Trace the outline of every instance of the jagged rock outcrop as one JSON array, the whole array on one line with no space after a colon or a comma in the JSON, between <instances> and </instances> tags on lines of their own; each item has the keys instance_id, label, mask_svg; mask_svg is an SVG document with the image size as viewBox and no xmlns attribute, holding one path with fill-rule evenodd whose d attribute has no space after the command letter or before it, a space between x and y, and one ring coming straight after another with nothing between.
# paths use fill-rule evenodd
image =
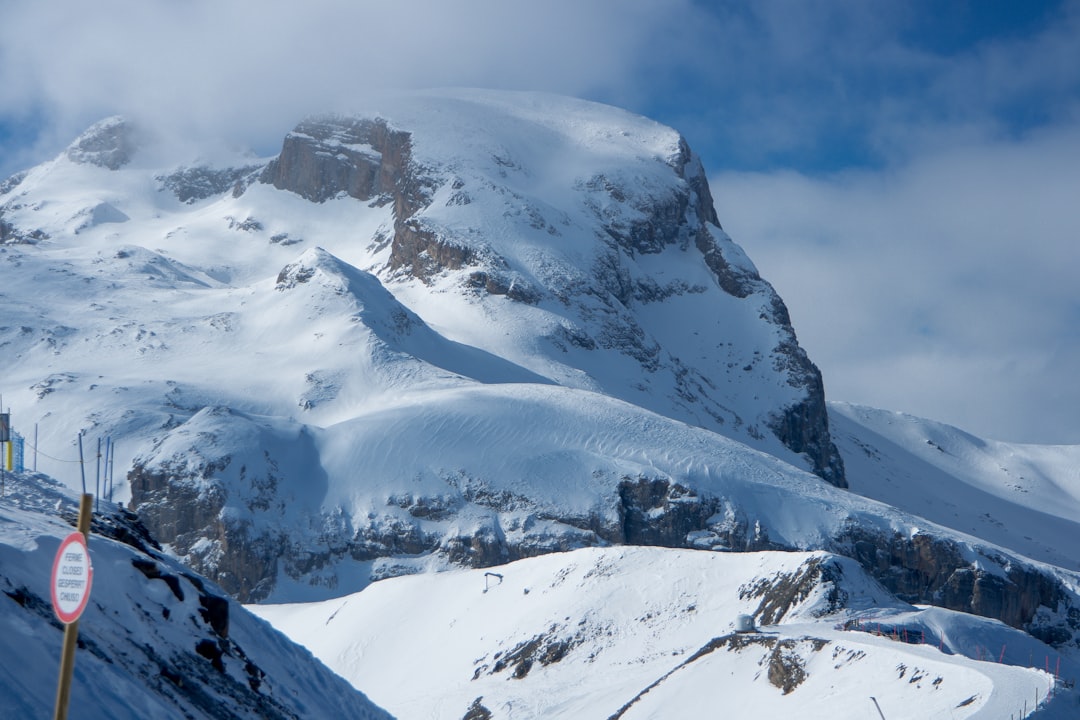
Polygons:
<instances>
[{"instance_id":1,"label":"jagged rock outcrop","mask_svg":"<svg viewBox=\"0 0 1080 720\"><path fill-rule=\"evenodd\" d=\"M405 217L417 209L409 206L410 200L404 193L404 183L409 161L410 138L408 133L390 129L384 120L345 118L314 118L301 123L286 136L280 154L263 171L260 181L297 194L313 202L322 203L341 194L363 201L376 201L381 204L395 202Z\"/></svg>"},{"instance_id":2,"label":"jagged rock outcrop","mask_svg":"<svg viewBox=\"0 0 1080 720\"><path fill-rule=\"evenodd\" d=\"M854 558L888 589L901 599L912 603L929 604L1000 620L1013 627L1022 629L1052 645L1075 644L1080 648L1080 606L1076 605L1076 596L1068 591L1061 581L1046 571L1018 560L976 548L980 557L972 558L972 547L965 548L948 539L919 533L911 537L868 532L863 529L853 528L836 540L835 550Z\"/></svg>"},{"instance_id":3,"label":"jagged rock outcrop","mask_svg":"<svg viewBox=\"0 0 1080 720\"><path fill-rule=\"evenodd\" d=\"M263 171L259 180L318 203L343 195L377 205L392 205L394 224L389 267L395 270L408 266L417 277L428 277L445 268L457 269L472 263L473 257L469 250L446 240L437 232L424 227L412 217L429 201L436 181L411 160L411 133L391 128L385 120L323 117L307 120L286 136L281 152Z\"/></svg>"},{"instance_id":4,"label":"jagged rock outcrop","mask_svg":"<svg viewBox=\"0 0 1080 720\"><path fill-rule=\"evenodd\" d=\"M162 188L171 192L183 203L192 204L200 200L223 194L231 190L240 192L263 167L259 165L246 165L241 167L213 168L204 166L182 167L166 175L159 176L155 179L161 182Z\"/></svg>"},{"instance_id":5,"label":"jagged rock outcrop","mask_svg":"<svg viewBox=\"0 0 1080 720\"><path fill-rule=\"evenodd\" d=\"M130 162L138 146L136 131L130 123L120 116L115 116L96 123L72 143L66 150L67 157L73 162L81 164L91 164L111 170L118 170Z\"/></svg>"}]
</instances>

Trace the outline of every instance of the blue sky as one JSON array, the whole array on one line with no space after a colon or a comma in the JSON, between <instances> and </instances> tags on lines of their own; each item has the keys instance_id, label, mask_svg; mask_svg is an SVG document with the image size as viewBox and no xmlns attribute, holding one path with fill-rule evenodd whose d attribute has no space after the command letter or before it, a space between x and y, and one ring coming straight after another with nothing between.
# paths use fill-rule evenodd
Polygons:
<instances>
[{"instance_id":1,"label":"blue sky","mask_svg":"<svg viewBox=\"0 0 1080 720\"><path fill-rule=\"evenodd\" d=\"M72 2L60 13L55 3L5 3L0 9L0 177L52 157L93 120L119 112L194 146L219 142L273 153L285 132L306 113L348 109L370 91L385 87L478 86L552 91L620 105L677 127L702 157L711 178L721 223L785 297L802 343L824 372L829 397L899 410L947 421L983 436L1029 442L1080 443L1080 291L1080 214L1073 209L1080 191L1080 2L809 0L694 2L690 0L562 0L525 4L483 0L387 2L244 0L101 0L93 6Z\"/></svg>"}]
</instances>

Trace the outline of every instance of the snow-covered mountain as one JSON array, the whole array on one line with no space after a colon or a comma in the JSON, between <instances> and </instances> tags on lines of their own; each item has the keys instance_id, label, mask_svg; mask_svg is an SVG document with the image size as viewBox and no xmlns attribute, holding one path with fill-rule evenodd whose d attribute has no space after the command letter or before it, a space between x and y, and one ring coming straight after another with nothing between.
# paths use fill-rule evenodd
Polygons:
<instances>
[{"instance_id":1,"label":"snow-covered mountain","mask_svg":"<svg viewBox=\"0 0 1080 720\"><path fill-rule=\"evenodd\" d=\"M116 118L95 125L58 158L6 182L2 202L5 323L0 342L13 362L4 389L24 429L37 422L46 454L70 460L78 431L115 439L120 467L134 463L134 485L122 489L161 538L235 593L260 593L273 584L276 546L297 548L286 571L325 563L322 550L369 560L402 508L477 502L447 483L447 477L487 470L425 454L436 480L421 492L377 489L388 482L363 468L380 460L366 453L358 465L330 467L318 438L331 437L338 447L362 443L349 436L382 421L383 413L455 402L462 408L491 405L491 385L539 398L546 384L574 391L554 394L565 405L629 403L631 408L718 432L844 485L843 465L830 439L820 375L798 346L782 302L718 225L701 166L676 131L607 106L542 95L459 91L392 98L374 113L306 120L287 136L278 157L161 168L150 134ZM288 534L229 542L238 506L266 510L268 488L280 481L306 484L303 523L327 535L315 544ZM188 486L224 473L238 473L251 487L229 489L232 515L208 492L199 511L181 510ZM605 507L582 512L609 516L618 473L603 462L558 470L582 477L608 472ZM416 542L400 541L406 553L438 549L447 537L412 528ZM76 465L41 461L48 471L74 485ZM261 569L224 546L254 548L263 556ZM247 444L252 432L264 434L269 445ZM212 412L216 442L201 427ZM259 458L239 457L258 446ZM411 456L430 438L418 437Z\"/></svg>"},{"instance_id":2,"label":"snow-covered mountain","mask_svg":"<svg viewBox=\"0 0 1080 720\"><path fill-rule=\"evenodd\" d=\"M798 344L783 302L719 225L700 163L676 131L611 107L539 94L445 91L389 97L354 115L310 118L297 125L274 158L218 157L176 165L153 140L152 131L112 118L89 129L63 155L0 184L0 345L7 361L2 389L18 430L39 427L40 467L73 487L80 483L77 434L115 439L122 483L116 498L130 503L167 550L243 600L320 600L361 589L373 580L458 565L489 566L586 546L653 545L710 550L826 550L852 558L900 599L995 617L1063 648L1080 639L1080 581L1066 545L1076 534L1067 517L1044 534L1030 512L1022 530L980 535L946 513L925 513L919 500L882 489L900 481L946 503L962 499L946 481L961 472L939 464L921 466L910 442L893 452L872 428L833 408L840 450L834 442L820 375ZM1007 527L1014 508L1006 502L990 515ZM964 474L970 489L986 478Z\"/></svg>"},{"instance_id":3,"label":"snow-covered mountain","mask_svg":"<svg viewBox=\"0 0 1080 720\"><path fill-rule=\"evenodd\" d=\"M70 699L70 717L106 720L162 718L280 719L339 718L389 720L389 716L312 657L228 597L220 588L163 554L132 513L108 510L95 516L88 545L94 573L89 605L81 618ZM0 506L0 716L7 718L50 718L54 705L64 630L50 605L50 571L61 540L72 532L78 504L71 492L42 475L8 473Z\"/></svg>"}]
</instances>

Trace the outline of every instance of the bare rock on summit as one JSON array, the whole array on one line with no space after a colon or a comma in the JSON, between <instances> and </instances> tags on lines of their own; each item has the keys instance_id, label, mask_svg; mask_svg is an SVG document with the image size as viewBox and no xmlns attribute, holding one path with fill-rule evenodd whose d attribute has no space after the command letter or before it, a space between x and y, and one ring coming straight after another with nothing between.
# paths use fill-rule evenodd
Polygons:
<instances>
[{"instance_id":1,"label":"bare rock on summit","mask_svg":"<svg viewBox=\"0 0 1080 720\"><path fill-rule=\"evenodd\" d=\"M394 232L390 262L391 269L407 267L417 276L427 277L445 268L457 269L472 263L473 257L469 250L447 242L435 232L426 229L411 217L428 202L435 182L411 161L411 133L391 128L383 119L321 117L304 121L286 136L279 156L269 164L260 176L260 181L297 194L313 202L321 203L339 196L346 196L376 205L393 204Z\"/></svg>"},{"instance_id":2,"label":"bare rock on summit","mask_svg":"<svg viewBox=\"0 0 1080 720\"><path fill-rule=\"evenodd\" d=\"M99 166L111 170L117 170L126 165L131 161L137 147L134 127L121 116L114 116L96 123L87 130L67 148L66 155L72 162Z\"/></svg>"},{"instance_id":3,"label":"bare rock on summit","mask_svg":"<svg viewBox=\"0 0 1080 720\"><path fill-rule=\"evenodd\" d=\"M416 208L411 206L411 199L405 195L403 186L410 157L410 137L408 133L391 129L384 120L323 117L304 121L285 137L280 155L268 165L260 177L260 181L297 194L313 202L322 203L341 194L363 201L395 202L399 215L409 216Z\"/></svg>"}]
</instances>

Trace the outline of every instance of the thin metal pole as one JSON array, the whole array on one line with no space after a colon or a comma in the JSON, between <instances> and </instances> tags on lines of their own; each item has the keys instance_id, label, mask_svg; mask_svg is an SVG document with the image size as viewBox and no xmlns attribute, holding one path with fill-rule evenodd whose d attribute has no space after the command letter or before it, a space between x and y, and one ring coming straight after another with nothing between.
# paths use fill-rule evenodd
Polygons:
<instances>
[{"instance_id":1,"label":"thin metal pole","mask_svg":"<svg viewBox=\"0 0 1080 720\"><path fill-rule=\"evenodd\" d=\"M116 444L114 441L111 446L109 469L109 502L113 501L114 480L115 468L115 450Z\"/></svg>"},{"instance_id":2,"label":"thin metal pole","mask_svg":"<svg viewBox=\"0 0 1080 720\"><path fill-rule=\"evenodd\" d=\"M33 470L36 474L37 470L38 438L38 423L35 423L34 428L34 441Z\"/></svg>"},{"instance_id":3,"label":"thin metal pole","mask_svg":"<svg viewBox=\"0 0 1080 720\"><path fill-rule=\"evenodd\" d=\"M102 490L102 494L106 495L107 499L111 500L108 487L109 479L109 468L111 444L111 436L106 436L105 449L104 469Z\"/></svg>"},{"instance_id":4,"label":"thin metal pole","mask_svg":"<svg viewBox=\"0 0 1080 720\"><path fill-rule=\"evenodd\" d=\"M66 720L68 711L78 632L78 619L65 627L58 685L54 713L54 720ZM93 498L89 495L84 493L81 497L77 530L83 533L87 541L91 522L92 504Z\"/></svg>"},{"instance_id":5,"label":"thin metal pole","mask_svg":"<svg viewBox=\"0 0 1080 720\"><path fill-rule=\"evenodd\" d=\"M83 451L82 438L83 432L79 431L78 438L79 460L82 485L82 492L84 496L86 493L86 486L85 469Z\"/></svg>"},{"instance_id":6,"label":"thin metal pole","mask_svg":"<svg viewBox=\"0 0 1080 720\"><path fill-rule=\"evenodd\" d=\"M112 442L110 436L108 459L106 466L106 474L108 478L108 499L110 503L112 503L113 493L113 476L115 457L115 443Z\"/></svg>"},{"instance_id":7,"label":"thin metal pole","mask_svg":"<svg viewBox=\"0 0 1080 720\"><path fill-rule=\"evenodd\" d=\"M97 439L96 470L95 473L95 511L100 513L101 476L101 462L102 458L101 447L101 439L99 435Z\"/></svg>"}]
</instances>

